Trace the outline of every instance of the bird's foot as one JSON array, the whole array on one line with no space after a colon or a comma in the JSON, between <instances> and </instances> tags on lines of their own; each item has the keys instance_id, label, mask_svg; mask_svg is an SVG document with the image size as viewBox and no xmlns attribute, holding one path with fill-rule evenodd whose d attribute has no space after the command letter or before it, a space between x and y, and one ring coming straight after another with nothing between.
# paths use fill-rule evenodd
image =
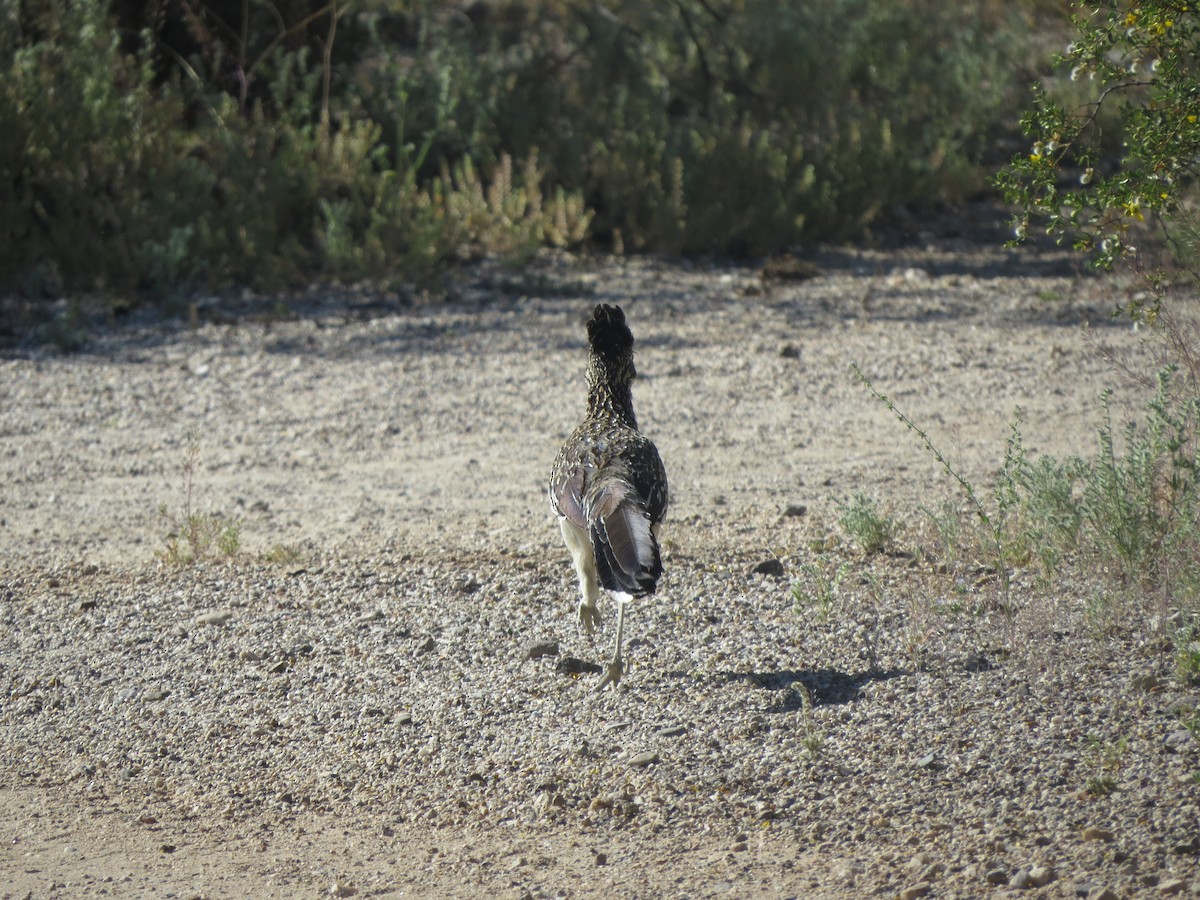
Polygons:
<instances>
[{"instance_id":1,"label":"bird's foot","mask_svg":"<svg viewBox=\"0 0 1200 900\"><path fill-rule=\"evenodd\" d=\"M600 623L600 614L598 608L593 604L581 603L579 607L579 618L580 624L586 634L590 635L594 634Z\"/></svg>"},{"instance_id":2,"label":"bird's foot","mask_svg":"<svg viewBox=\"0 0 1200 900\"><path fill-rule=\"evenodd\" d=\"M596 691L601 692L606 687L611 684L615 692L618 689L619 683L624 673L624 667L623 660L618 656L609 661L605 673L597 685Z\"/></svg>"}]
</instances>

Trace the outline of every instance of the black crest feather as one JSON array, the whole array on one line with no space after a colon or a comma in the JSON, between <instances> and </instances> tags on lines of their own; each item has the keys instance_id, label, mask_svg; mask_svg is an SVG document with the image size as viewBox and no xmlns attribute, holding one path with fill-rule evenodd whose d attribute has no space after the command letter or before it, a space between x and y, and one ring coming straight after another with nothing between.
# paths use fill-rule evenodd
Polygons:
<instances>
[{"instance_id":1,"label":"black crest feather","mask_svg":"<svg viewBox=\"0 0 1200 900\"><path fill-rule=\"evenodd\" d=\"M592 317L587 324L588 339L593 352L606 358L616 360L631 354L634 341L632 333L626 323L623 312L618 305L601 304L596 306Z\"/></svg>"}]
</instances>

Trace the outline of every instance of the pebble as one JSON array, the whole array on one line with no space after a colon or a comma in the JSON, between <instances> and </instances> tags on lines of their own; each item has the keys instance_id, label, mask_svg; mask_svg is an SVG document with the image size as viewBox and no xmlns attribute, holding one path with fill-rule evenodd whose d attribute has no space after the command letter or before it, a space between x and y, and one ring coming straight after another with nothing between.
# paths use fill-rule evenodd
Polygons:
<instances>
[{"instance_id":1,"label":"pebble","mask_svg":"<svg viewBox=\"0 0 1200 900\"><path fill-rule=\"evenodd\" d=\"M659 761L659 756L657 752L653 751L644 751L634 755L629 759L628 764L632 767L638 768L648 766Z\"/></svg>"},{"instance_id":2,"label":"pebble","mask_svg":"<svg viewBox=\"0 0 1200 900\"><path fill-rule=\"evenodd\" d=\"M1056 873L1052 867L1041 865L1036 865L1029 869L1029 877L1032 885L1038 887L1042 887L1050 883L1056 879Z\"/></svg>"},{"instance_id":3,"label":"pebble","mask_svg":"<svg viewBox=\"0 0 1200 900\"><path fill-rule=\"evenodd\" d=\"M1191 732L1183 729L1179 729L1167 734L1164 739L1164 745L1172 750L1179 751L1187 748L1191 746L1195 740Z\"/></svg>"},{"instance_id":4,"label":"pebble","mask_svg":"<svg viewBox=\"0 0 1200 900\"><path fill-rule=\"evenodd\" d=\"M916 900L929 894L932 889L932 885L928 882L918 882L902 889L899 893L899 900Z\"/></svg>"},{"instance_id":5,"label":"pebble","mask_svg":"<svg viewBox=\"0 0 1200 900\"><path fill-rule=\"evenodd\" d=\"M1186 890L1188 886L1186 882L1181 879L1169 879L1162 882L1158 885L1158 893L1165 896L1177 894Z\"/></svg>"},{"instance_id":6,"label":"pebble","mask_svg":"<svg viewBox=\"0 0 1200 900\"><path fill-rule=\"evenodd\" d=\"M1010 878L1007 870L1000 868L988 870L984 877L985 881L989 884L997 886L1007 884Z\"/></svg>"},{"instance_id":7,"label":"pebble","mask_svg":"<svg viewBox=\"0 0 1200 900\"><path fill-rule=\"evenodd\" d=\"M1095 886L1086 896L1087 900L1120 900L1120 896L1110 888L1103 886Z\"/></svg>"},{"instance_id":8,"label":"pebble","mask_svg":"<svg viewBox=\"0 0 1200 900\"><path fill-rule=\"evenodd\" d=\"M229 623L233 616L232 612L224 610L215 610L198 615L195 620L196 624L202 626L223 626Z\"/></svg>"},{"instance_id":9,"label":"pebble","mask_svg":"<svg viewBox=\"0 0 1200 900\"><path fill-rule=\"evenodd\" d=\"M1156 690L1161 686L1161 682L1155 673L1151 671L1139 671L1131 673L1130 678L1130 684L1136 690L1146 692L1151 692Z\"/></svg>"},{"instance_id":10,"label":"pebble","mask_svg":"<svg viewBox=\"0 0 1200 900\"><path fill-rule=\"evenodd\" d=\"M784 563L777 558L771 557L752 566L750 573L775 578L785 578L787 573Z\"/></svg>"},{"instance_id":11,"label":"pebble","mask_svg":"<svg viewBox=\"0 0 1200 900\"><path fill-rule=\"evenodd\" d=\"M1116 838L1112 831L1096 826L1087 826L1081 831L1081 836L1084 841L1096 841L1111 842Z\"/></svg>"},{"instance_id":12,"label":"pebble","mask_svg":"<svg viewBox=\"0 0 1200 900\"><path fill-rule=\"evenodd\" d=\"M558 656L560 650L558 641L550 639L551 640L536 640L529 642L525 647L523 656L529 660L533 660L548 656Z\"/></svg>"}]
</instances>

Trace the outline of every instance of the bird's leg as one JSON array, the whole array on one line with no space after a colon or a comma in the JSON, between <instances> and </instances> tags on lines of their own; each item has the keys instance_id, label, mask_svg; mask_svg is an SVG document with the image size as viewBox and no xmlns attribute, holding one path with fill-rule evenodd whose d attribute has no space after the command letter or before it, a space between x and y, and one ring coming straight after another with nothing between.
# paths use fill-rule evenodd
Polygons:
<instances>
[{"instance_id":1,"label":"bird's leg","mask_svg":"<svg viewBox=\"0 0 1200 900\"><path fill-rule=\"evenodd\" d=\"M624 666L622 652L623 631L625 612L627 604L631 598L624 594L618 594L616 598L618 610L616 637L614 652L609 662L605 673L595 689L601 691L610 684L617 689L624 672Z\"/></svg>"},{"instance_id":2,"label":"bird's leg","mask_svg":"<svg viewBox=\"0 0 1200 900\"><path fill-rule=\"evenodd\" d=\"M578 576L581 593L578 615L581 627L589 636L593 634L600 623L600 615L597 604L599 593L594 555L588 534L565 517L560 519L560 527L574 564Z\"/></svg>"}]
</instances>

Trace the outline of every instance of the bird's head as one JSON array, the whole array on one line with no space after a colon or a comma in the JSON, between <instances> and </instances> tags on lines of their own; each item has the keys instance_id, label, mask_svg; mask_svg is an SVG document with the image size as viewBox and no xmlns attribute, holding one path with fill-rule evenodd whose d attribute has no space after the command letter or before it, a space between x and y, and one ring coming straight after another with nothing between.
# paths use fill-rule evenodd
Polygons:
<instances>
[{"instance_id":1,"label":"bird's head","mask_svg":"<svg viewBox=\"0 0 1200 900\"><path fill-rule=\"evenodd\" d=\"M636 377L633 361L633 351L634 339L620 307L615 305L601 304L596 306L592 316L587 325L588 338L592 355L603 367L608 377L630 382Z\"/></svg>"}]
</instances>

